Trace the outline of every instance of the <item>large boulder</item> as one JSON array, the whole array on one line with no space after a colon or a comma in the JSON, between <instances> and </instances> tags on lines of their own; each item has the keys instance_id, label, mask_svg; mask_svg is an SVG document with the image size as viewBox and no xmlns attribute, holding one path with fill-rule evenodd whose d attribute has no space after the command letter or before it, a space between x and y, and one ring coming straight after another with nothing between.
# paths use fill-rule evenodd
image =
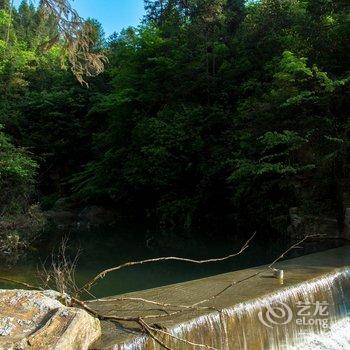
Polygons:
<instances>
[{"instance_id":1,"label":"large boulder","mask_svg":"<svg viewBox=\"0 0 350 350\"><path fill-rule=\"evenodd\" d=\"M28 349L43 350L83 350L88 349L90 345L100 337L101 333L100 322L83 310L75 308L66 307L58 300L60 295L56 292L52 291L47 291L43 292L37 291L11 290L0 290L0 350L24 350Z\"/></svg>"}]
</instances>

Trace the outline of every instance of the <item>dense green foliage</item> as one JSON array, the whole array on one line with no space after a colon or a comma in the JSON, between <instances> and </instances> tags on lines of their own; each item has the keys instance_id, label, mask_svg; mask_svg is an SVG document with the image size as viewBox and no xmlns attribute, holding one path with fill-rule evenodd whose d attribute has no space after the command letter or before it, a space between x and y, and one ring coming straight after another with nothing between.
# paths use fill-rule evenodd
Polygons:
<instances>
[{"instance_id":1,"label":"dense green foliage","mask_svg":"<svg viewBox=\"0 0 350 350\"><path fill-rule=\"evenodd\" d=\"M11 144L9 138L4 133L0 131L0 189L1 193L0 204L3 213L8 212L21 210L25 207L27 198L30 194L36 169L36 163L30 159L24 150L17 148ZM10 205L15 206L15 208L8 206Z\"/></svg>"},{"instance_id":2,"label":"dense green foliage","mask_svg":"<svg viewBox=\"0 0 350 350\"><path fill-rule=\"evenodd\" d=\"M172 0L156 1L146 0L147 14L140 27L126 29L104 41L101 27L96 22L96 50L105 50L110 62L105 74L90 81L90 89L79 86L68 69L62 68L62 52L58 44L45 51L42 46L56 31L50 18L41 19L40 11L24 2L9 19L9 7L2 6L0 21L0 54L3 58L0 63L0 121L15 144L29 149L40 166L36 190L43 199L70 196L75 204L95 203L107 205L124 214L139 218L149 218L163 227L176 227L185 230L203 226L208 230L230 227L230 232L259 228L284 230L289 207L299 206L305 213L335 215L341 224L344 213L342 197L349 177L349 53L350 15L347 0L265 0L250 2L239 0ZM20 154L13 159L19 165L13 179L23 179L22 187L33 178L35 165L23 151L12 147L10 152Z\"/></svg>"}]
</instances>

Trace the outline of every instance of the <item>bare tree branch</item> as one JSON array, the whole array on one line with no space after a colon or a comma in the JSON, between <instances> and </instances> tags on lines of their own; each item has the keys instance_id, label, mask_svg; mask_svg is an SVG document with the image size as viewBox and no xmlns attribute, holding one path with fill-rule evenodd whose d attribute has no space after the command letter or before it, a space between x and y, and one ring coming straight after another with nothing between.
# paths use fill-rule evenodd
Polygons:
<instances>
[{"instance_id":1,"label":"bare tree branch","mask_svg":"<svg viewBox=\"0 0 350 350\"><path fill-rule=\"evenodd\" d=\"M153 332L160 333L168 336L178 341L187 344L185 345L189 345L192 347L198 347L213 350L219 350L216 348L208 345L197 343L195 343L184 339L174 335L162 329L156 328L149 325L145 322L144 322L142 318L140 320L140 324L145 328L152 331ZM164 346L166 345L162 344L160 345Z\"/></svg>"},{"instance_id":2,"label":"bare tree branch","mask_svg":"<svg viewBox=\"0 0 350 350\"><path fill-rule=\"evenodd\" d=\"M63 237L58 247L57 251L53 251L51 255L51 262L49 268L46 268L46 263L44 262L41 267L41 271L38 271L38 274L46 288L54 289L58 291L59 293L77 296L80 290L77 285L75 276L78 260L80 254L80 250L78 249L73 259L68 256L68 237ZM88 291L84 291L88 294L93 295Z\"/></svg>"},{"instance_id":3,"label":"bare tree branch","mask_svg":"<svg viewBox=\"0 0 350 350\"><path fill-rule=\"evenodd\" d=\"M228 260L241 254L248 248L250 243L256 235L256 231L245 243L239 251L222 258L216 258L205 260L195 260L186 258L176 257L161 257L152 259L148 259L140 261L128 262L123 264L116 267L110 268L103 271L98 274L91 280L81 288L89 290L98 280L105 278L104 277L108 274L119 270L123 268L151 263L167 261L178 261L191 263L196 264L206 264L214 262L220 262Z\"/></svg>"},{"instance_id":4,"label":"bare tree branch","mask_svg":"<svg viewBox=\"0 0 350 350\"><path fill-rule=\"evenodd\" d=\"M29 289L36 290L43 290L43 288L29 284L25 282L20 281L11 279L10 278L2 277L0 275L0 280L1 280L8 283L20 285Z\"/></svg>"},{"instance_id":5,"label":"bare tree branch","mask_svg":"<svg viewBox=\"0 0 350 350\"><path fill-rule=\"evenodd\" d=\"M167 350L173 350L173 349L169 347L153 333L152 329L141 319L140 319L138 323L139 323L144 330L146 334L147 334L153 339L160 345L163 347Z\"/></svg>"},{"instance_id":6,"label":"bare tree branch","mask_svg":"<svg viewBox=\"0 0 350 350\"><path fill-rule=\"evenodd\" d=\"M322 234L310 234L308 235L307 235L303 238L291 246L284 252L279 256L268 266L270 270L271 269L272 269L275 264L281 260L291 251L295 249L299 249L303 247L299 246L304 243L306 241L312 238L326 238L326 235Z\"/></svg>"},{"instance_id":7,"label":"bare tree branch","mask_svg":"<svg viewBox=\"0 0 350 350\"><path fill-rule=\"evenodd\" d=\"M179 309L194 309L192 306L186 305L176 304L164 303L146 299L142 298L132 297L117 297L119 298L98 299L94 299L94 302L105 303L107 303L117 301L122 301L141 302L147 304L155 305L165 307L170 307ZM207 307L202 307L200 308L195 308L196 310L200 310L211 309L213 308Z\"/></svg>"},{"instance_id":8,"label":"bare tree branch","mask_svg":"<svg viewBox=\"0 0 350 350\"><path fill-rule=\"evenodd\" d=\"M266 272L266 269L264 269L248 276L242 279L237 281L233 281L228 285L220 291L215 294L209 298L203 300L191 305L193 307L206 303L215 299L226 292L228 290L236 285L251 279L260 275L265 272ZM295 249L300 248L299 246L306 241L311 238L319 238L324 237L324 235L316 234L309 234L311 235L307 235L302 239L296 243L291 246L275 259L267 268L269 271L281 260L292 250Z\"/></svg>"}]
</instances>

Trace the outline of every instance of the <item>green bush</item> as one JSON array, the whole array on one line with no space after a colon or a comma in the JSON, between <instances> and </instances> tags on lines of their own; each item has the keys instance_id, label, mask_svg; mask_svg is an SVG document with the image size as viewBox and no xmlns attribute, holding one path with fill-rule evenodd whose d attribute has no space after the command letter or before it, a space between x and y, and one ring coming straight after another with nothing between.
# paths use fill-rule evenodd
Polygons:
<instances>
[{"instance_id":1,"label":"green bush","mask_svg":"<svg viewBox=\"0 0 350 350\"><path fill-rule=\"evenodd\" d=\"M27 151L22 148L16 147L12 144L10 139L4 132L0 131L0 191L1 195L0 200L0 205L1 215L6 213L10 214L19 212L26 209L34 187L34 181L37 169L37 165L35 161L31 159Z\"/></svg>"}]
</instances>

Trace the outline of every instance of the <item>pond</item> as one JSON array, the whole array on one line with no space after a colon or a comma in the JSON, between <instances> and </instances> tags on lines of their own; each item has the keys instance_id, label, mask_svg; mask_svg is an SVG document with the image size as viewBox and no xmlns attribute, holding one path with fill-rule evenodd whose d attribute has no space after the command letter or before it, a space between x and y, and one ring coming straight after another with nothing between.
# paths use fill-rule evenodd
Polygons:
<instances>
[{"instance_id":1,"label":"pond","mask_svg":"<svg viewBox=\"0 0 350 350\"><path fill-rule=\"evenodd\" d=\"M74 256L79 252L79 257L76 272L76 279L78 284L83 284L99 272L105 269L130 261L140 260L162 256L176 256L197 259L218 258L238 251L248 237L224 243L214 237L205 239L201 238L192 239L173 234L159 234L134 225L123 225L111 227L102 227L95 229L66 232L58 229L45 232L33 251L20 258L15 264L11 264L7 261L1 261L0 270L1 276L23 281L33 284L41 283L37 273L43 271L43 264L50 265L52 252L57 250L63 237L68 237L69 247L69 255ZM278 256L290 246L287 240L273 238L269 239L261 235L257 234L250 246L244 253L227 261L200 265L174 261L160 262L126 268L108 275L91 290L95 297L103 297L152 288L174 283L182 282L268 263ZM298 249L288 256L293 257L316 251L324 250L342 244L334 240L329 240L318 243L313 242L305 244L305 249ZM11 285L0 282L0 288L18 288L18 286Z\"/></svg>"}]
</instances>

